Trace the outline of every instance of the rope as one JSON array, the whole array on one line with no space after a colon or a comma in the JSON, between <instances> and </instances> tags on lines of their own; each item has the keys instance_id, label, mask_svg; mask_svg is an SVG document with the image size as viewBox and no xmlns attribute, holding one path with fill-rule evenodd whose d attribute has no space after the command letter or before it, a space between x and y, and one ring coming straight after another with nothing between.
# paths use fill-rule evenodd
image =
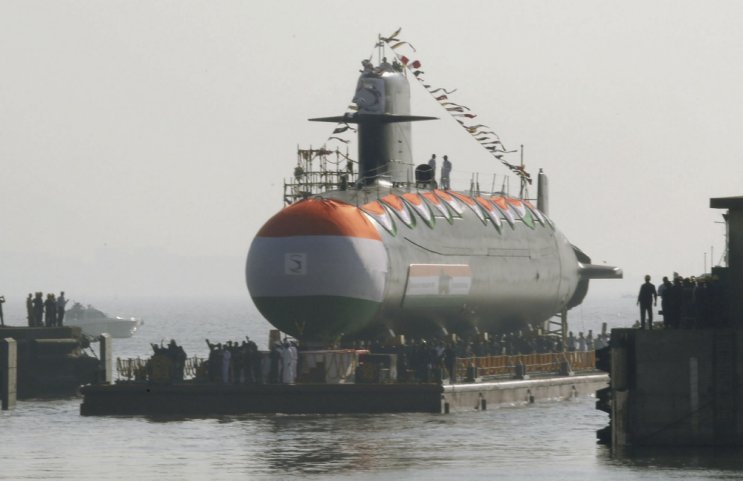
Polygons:
<instances>
[{"instance_id":1,"label":"rope","mask_svg":"<svg viewBox=\"0 0 743 481\"><path fill-rule=\"evenodd\" d=\"M448 97L458 89L436 88L423 79L425 72L421 70L422 64L419 60L412 60L396 50L402 47L406 47L415 52L417 51L409 42L397 38L402 29L400 28L388 37L380 37L380 40L386 44L399 60L423 86L450 116L455 120L486 150L495 158L521 178L522 182L532 183L531 176L522 165L511 164L504 159L505 154L517 152L516 150L507 150L500 138L490 127L484 124L478 124L468 125L467 123L478 116L469 107L454 102Z\"/></svg>"}]
</instances>

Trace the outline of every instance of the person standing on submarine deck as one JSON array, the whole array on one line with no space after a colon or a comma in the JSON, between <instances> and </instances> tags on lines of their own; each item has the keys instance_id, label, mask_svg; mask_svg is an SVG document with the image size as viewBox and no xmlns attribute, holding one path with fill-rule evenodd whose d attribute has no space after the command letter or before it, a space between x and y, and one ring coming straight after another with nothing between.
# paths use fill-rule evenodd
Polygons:
<instances>
[{"instance_id":1,"label":"person standing on submarine deck","mask_svg":"<svg viewBox=\"0 0 743 481\"><path fill-rule=\"evenodd\" d=\"M436 156L437 155L433 154L432 155L428 162L428 166L430 167L430 173L431 177L430 178L431 186L435 188L436 186Z\"/></svg>"},{"instance_id":2,"label":"person standing on submarine deck","mask_svg":"<svg viewBox=\"0 0 743 481\"><path fill-rule=\"evenodd\" d=\"M450 187L450 176L452 165L449 160L447 155L443 155L443 163L441 171L441 185L444 190L448 190Z\"/></svg>"}]
</instances>

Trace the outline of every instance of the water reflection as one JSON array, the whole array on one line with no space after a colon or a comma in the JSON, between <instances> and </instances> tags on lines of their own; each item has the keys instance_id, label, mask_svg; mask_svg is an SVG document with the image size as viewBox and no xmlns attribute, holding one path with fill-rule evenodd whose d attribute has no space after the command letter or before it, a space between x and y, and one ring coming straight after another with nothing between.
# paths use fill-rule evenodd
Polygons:
<instances>
[{"instance_id":1,"label":"water reflection","mask_svg":"<svg viewBox=\"0 0 743 481\"><path fill-rule=\"evenodd\" d=\"M422 438L421 429L428 425L432 415L413 415L409 416L389 415L272 415L259 418L253 416L240 418L244 434L243 443L246 449L252 450L251 457L253 462L259 461L263 464L261 471L266 473L309 474L386 470L413 466L421 460L418 451ZM445 419L429 424L436 427L448 424ZM432 460L427 455L422 459L429 467ZM260 436L263 442L256 446L255 436ZM406 433L406 426L412 430Z\"/></svg>"},{"instance_id":2,"label":"water reflection","mask_svg":"<svg viewBox=\"0 0 743 481\"><path fill-rule=\"evenodd\" d=\"M623 447L614 449L605 448L600 450L599 457L609 465L637 468L649 468L665 470L734 471L743 471L743 448L703 447ZM735 477L740 480L740 473Z\"/></svg>"},{"instance_id":3,"label":"water reflection","mask_svg":"<svg viewBox=\"0 0 743 481\"><path fill-rule=\"evenodd\" d=\"M741 450L703 449L686 450L638 448L615 453L595 443L595 430L607 424L606 414L595 410L593 398L581 398L571 401L538 403L534 405L446 415L422 414L338 415L249 415L202 418L79 417L79 400L23 402L15 411L0 414L0 425L5 433L12 433L14 443L5 444L0 479L17 479L25 477L68 479L253 479L352 479L356 481L391 479L592 479L597 480L738 479L743 469Z\"/></svg>"},{"instance_id":4,"label":"water reflection","mask_svg":"<svg viewBox=\"0 0 743 481\"><path fill-rule=\"evenodd\" d=\"M621 481L675 479L743 479L743 453L736 450L705 449L689 450L644 448L616 454L595 443L595 431L607 425L609 416L595 409L595 399L589 397L560 402L540 402L532 406L492 407L485 411L439 415L419 414L343 415L252 415L209 417L80 417L80 399L21 401L14 411L0 412L0 439L12 441L3 444L0 479L70 479L74 481L108 479L217 479L224 480L265 479L350 479L354 481L420 479L429 481L459 479L537 480L582 479ZM246 331L254 338L268 333L264 321L245 321L241 302L202 310L179 304L173 312L152 307L152 313L137 310L139 304L121 310L148 318L144 328L132 338L115 342L115 357L130 357L149 354L149 343L173 337L184 344L189 355L206 353L205 339L242 339ZM595 317L587 303L580 307L586 312L577 319L576 330L600 329L600 320L611 321L611 314L627 306L635 312L632 299L603 304ZM265 346L267 335L258 341Z\"/></svg>"}]
</instances>

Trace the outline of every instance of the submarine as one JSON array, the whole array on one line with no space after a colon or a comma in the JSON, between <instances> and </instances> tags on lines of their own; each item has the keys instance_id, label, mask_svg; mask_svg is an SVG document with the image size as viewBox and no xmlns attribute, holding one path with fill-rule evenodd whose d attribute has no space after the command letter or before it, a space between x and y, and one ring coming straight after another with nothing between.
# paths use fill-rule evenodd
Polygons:
<instances>
[{"instance_id":1,"label":"submarine","mask_svg":"<svg viewBox=\"0 0 743 481\"><path fill-rule=\"evenodd\" d=\"M539 172L537 202L500 192L458 191L438 187L426 164L414 167L411 140L411 123L435 118L411 115L409 77L399 63L380 59L376 66L366 59L353 98L356 110L340 116L309 119L357 126L358 172L355 183L344 181L285 206L261 227L249 247L245 272L248 291L259 312L278 330L308 343L330 343L339 339L369 339L369 335L423 337L444 333L507 332L538 326L550 318L580 304L586 296L590 279L622 278L621 268L593 264L585 253L570 243L548 216L547 176Z\"/></svg>"}]
</instances>

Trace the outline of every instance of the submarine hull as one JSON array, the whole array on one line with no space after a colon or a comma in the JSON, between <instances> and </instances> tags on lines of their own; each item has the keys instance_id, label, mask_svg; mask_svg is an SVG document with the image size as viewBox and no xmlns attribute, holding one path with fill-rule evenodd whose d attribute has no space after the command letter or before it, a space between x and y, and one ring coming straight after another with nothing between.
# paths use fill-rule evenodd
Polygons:
<instances>
[{"instance_id":1,"label":"submarine hull","mask_svg":"<svg viewBox=\"0 0 743 481\"><path fill-rule=\"evenodd\" d=\"M355 193L337 192L289 205L266 223L250 246L246 269L247 286L259 311L277 328L300 339L326 341L376 330L387 330L416 337L438 332L462 332L476 328L489 332L510 331L547 319L567 306L581 279L573 247L544 215L525 202L503 196L476 196L439 190L420 192L391 191L386 195L361 191Z\"/></svg>"}]
</instances>

